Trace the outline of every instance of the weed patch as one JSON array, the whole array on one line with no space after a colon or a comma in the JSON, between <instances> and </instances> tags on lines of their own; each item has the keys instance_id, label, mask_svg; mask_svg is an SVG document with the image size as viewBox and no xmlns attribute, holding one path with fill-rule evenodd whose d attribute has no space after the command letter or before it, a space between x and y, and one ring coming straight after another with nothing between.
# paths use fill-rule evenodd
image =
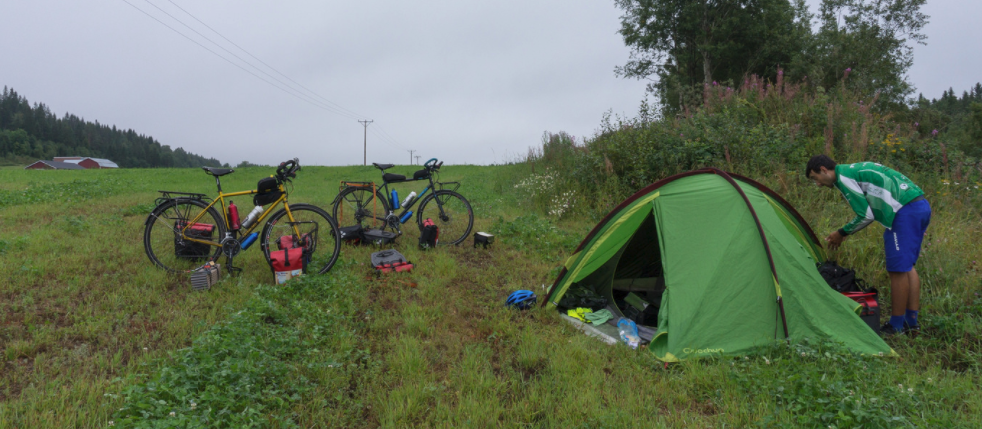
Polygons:
<instances>
[{"instance_id":1,"label":"weed patch","mask_svg":"<svg viewBox=\"0 0 982 429\"><path fill-rule=\"evenodd\" d=\"M559 228L552 222L535 214L530 214L517 217L511 221L506 221L501 217L492 225L491 230L498 238L502 242L519 249L524 249L543 252L549 254L554 254L558 252L570 252L579 244L580 238Z\"/></svg>"},{"instance_id":2,"label":"weed patch","mask_svg":"<svg viewBox=\"0 0 982 429\"><path fill-rule=\"evenodd\" d=\"M140 381L141 375L134 375L122 382L125 386L118 395L106 394L112 398L122 397L123 405L113 416L113 423L125 427L262 427L272 424L279 427L296 427L295 419L289 411L290 406L318 384L310 374L357 363L362 357L349 348L337 347L342 342L350 344L351 329L346 329L346 321L353 310L350 295L352 278L348 276L303 276L282 286L259 286L254 297L244 308L206 332L189 347L172 353L167 362L149 379Z\"/></svg>"},{"instance_id":3,"label":"weed patch","mask_svg":"<svg viewBox=\"0 0 982 429\"><path fill-rule=\"evenodd\" d=\"M12 191L0 190L0 208L13 205L30 204L58 201L69 203L83 202L95 198L100 198L118 193L124 188L123 183L115 178L108 177L95 180L75 180L63 183L29 184L25 190L19 191Z\"/></svg>"}]
</instances>

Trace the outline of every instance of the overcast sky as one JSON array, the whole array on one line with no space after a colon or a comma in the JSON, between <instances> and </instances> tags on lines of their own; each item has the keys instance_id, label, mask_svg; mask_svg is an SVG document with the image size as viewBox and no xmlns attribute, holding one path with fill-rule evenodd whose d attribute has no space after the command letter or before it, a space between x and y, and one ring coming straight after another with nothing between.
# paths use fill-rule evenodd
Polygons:
<instances>
[{"instance_id":1,"label":"overcast sky","mask_svg":"<svg viewBox=\"0 0 982 429\"><path fill-rule=\"evenodd\" d=\"M235 165L243 160L267 165L298 156L303 165L347 165L363 163L363 128L358 119L374 120L368 127L368 162L409 163L411 148L424 160L435 156L449 163L486 164L514 159L540 143L543 132L565 131L579 137L592 136L606 111L632 117L644 96L645 82L615 78L613 68L627 61L628 51L618 33L620 12L612 0L460 1L395 2L381 1L115 0L70 2L49 0L1 0L0 5L0 85L13 88L32 102L43 102L60 116L66 112L154 137L162 143ZM951 86L959 93L982 80L982 60L977 42L982 39L982 0L930 0L924 10L930 17L928 46L917 46L910 80L930 99Z\"/></svg>"}]
</instances>

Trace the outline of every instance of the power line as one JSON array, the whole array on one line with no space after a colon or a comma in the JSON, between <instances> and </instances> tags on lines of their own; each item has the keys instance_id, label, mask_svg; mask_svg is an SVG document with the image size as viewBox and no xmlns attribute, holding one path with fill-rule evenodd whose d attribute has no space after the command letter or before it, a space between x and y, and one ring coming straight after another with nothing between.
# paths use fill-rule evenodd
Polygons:
<instances>
[{"instance_id":1,"label":"power line","mask_svg":"<svg viewBox=\"0 0 982 429\"><path fill-rule=\"evenodd\" d=\"M214 29L171 0L166 0L196 21L213 32L220 37L246 54L259 62L271 70L282 76L299 87L316 96L326 102L334 106L359 118L364 118L367 116L356 113L337 104L304 86L268 64Z\"/></svg>"},{"instance_id":2,"label":"power line","mask_svg":"<svg viewBox=\"0 0 982 429\"><path fill-rule=\"evenodd\" d=\"M380 141L386 144L395 149L400 150L405 150L404 147L393 142L382 134L377 131L378 124L377 126L372 128L373 135L379 138Z\"/></svg>"},{"instance_id":3,"label":"power line","mask_svg":"<svg viewBox=\"0 0 982 429\"><path fill-rule=\"evenodd\" d=\"M149 4L161 12L212 44L259 72L274 80L296 93L290 95L305 97L305 101L310 102L324 109L341 116L345 116L351 119L360 119L362 116L350 112L326 105L320 102L306 94L294 88L289 84L270 74L211 39L161 8L149 0L144 1Z\"/></svg>"},{"instance_id":4,"label":"power line","mask_svg":"<svg viewBox=\"0 0 982 429\"><path fill-rule=\"evenodd\" d=\"M166 0L171 4L220 37L269 69L283 77L305 91L302 91L270 74L248 60L241 57L161 8L149 0L144 0L149 4L171 19L179 23L199 36L235 58L242 63L252 68L282 85L278 85L268 80L204 45L200 42L164 22L158 18L127 0L122 1L164 26L209 52L262 81L292 96L321 109L350 119L354 119L363 124L365 128L364 144L365 148L365 162L367 166L367 134L368 124L374 120L364 120L365 116L345 108L302 85L249 52L171 0ZM396 149L406 149L380 126L377 125L371 129L380 141Z\"/></svg>"},{"instance_id":5,"label":"power line","mask_svg":"<svg viewBox=\"0 0 982 429\"><path fill-rule=\"evenodd\" d=\"M126 0L122 1L164 26L199 46L207 51L244 71L270 85L288 94L319 108L344 116L347 116L334 109L329 108L316 102L293 93L269 81L238 64L232 61L190 37L169 25L147 12Z\"/></svg>"}]
</instances>

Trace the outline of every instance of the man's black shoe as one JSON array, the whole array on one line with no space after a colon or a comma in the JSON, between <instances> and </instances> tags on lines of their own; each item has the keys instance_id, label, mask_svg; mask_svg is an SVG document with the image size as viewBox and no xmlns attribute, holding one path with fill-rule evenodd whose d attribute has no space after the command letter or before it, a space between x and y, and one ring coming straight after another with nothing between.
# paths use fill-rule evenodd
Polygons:
<instances>
[{"instance_id":1,"label":"man's black shoe","mask_svg":"<svg viewBox=\"0 0 982 429\"><path fill-rule=\"evenodd\" d=\"M915 322L915 325L910 325L905 319L904 326L904 331L908 336L915 337L919 335L920 331L920 327L919 322Z\"/></svg>"},{"instance_id":2,"label":"man's black shoe","mask_svg":"<svg viewBox=\"0 0 982 429\"><path fill-rule=\"evenodd\" d=\"M895 327L891 323L886 323L881 327L880 332L881 337L887 337L899 334L905 333L906 330L897 331Z\"/></svg>"}]
</instances>

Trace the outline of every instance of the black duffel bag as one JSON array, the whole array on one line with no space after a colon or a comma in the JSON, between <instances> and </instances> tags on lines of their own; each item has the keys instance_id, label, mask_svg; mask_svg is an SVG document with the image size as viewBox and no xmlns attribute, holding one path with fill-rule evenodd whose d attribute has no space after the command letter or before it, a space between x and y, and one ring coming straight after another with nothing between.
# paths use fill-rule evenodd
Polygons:
<instances>
[{"instance_id":1,"label":"black duffel bag","mask_svg":"<svg viewBox=\"0 0 982 429\"><path fill-rule=\"evenodd\" d=\"M866 283L861 279L857 278L854 270L840 266L834 261L831 260L821 264L817 264L817 268L820 274L831 288L841 293L854 292L862 292L866 290Z\"/></svg>"}]
</instances>

